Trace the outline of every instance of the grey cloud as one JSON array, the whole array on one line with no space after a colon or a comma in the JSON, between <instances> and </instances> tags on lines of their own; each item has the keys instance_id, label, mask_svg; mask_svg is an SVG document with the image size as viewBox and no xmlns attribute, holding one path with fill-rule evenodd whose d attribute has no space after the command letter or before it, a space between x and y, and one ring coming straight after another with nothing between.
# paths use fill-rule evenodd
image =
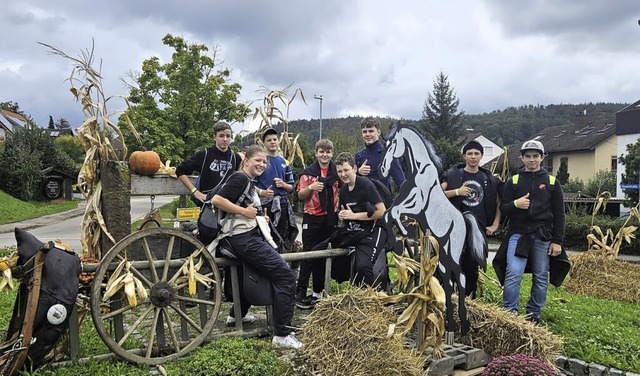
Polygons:
<instances>
[{"instance_id":1,"label":"grey cloud","mask_svg":"<svg viewBox=\"0 0 640 376\"><path fill-rule=\"evenodd\" d=\"M489 10L495 18L504 28L506 34L513 37L524 37L534 35L545 35L559 42L561 49L580 50L596 48L614 52L620 48L632 45L636 48L640 48L640 29L637 23L640 14L637 0L604 1L596 0L568 1L540 0L533 0L524 2L516 1L485 0Z\"/></svg>"}]
</instances>

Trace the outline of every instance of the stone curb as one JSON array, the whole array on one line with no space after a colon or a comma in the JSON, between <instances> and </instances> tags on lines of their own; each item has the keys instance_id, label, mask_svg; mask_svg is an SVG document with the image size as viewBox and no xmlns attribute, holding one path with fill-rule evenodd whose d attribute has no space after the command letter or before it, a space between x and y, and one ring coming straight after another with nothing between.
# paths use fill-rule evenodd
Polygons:
<instances>
[{"instance_id":1,"label":"stone curb","mask_svg":"<svg viewBox=\"0 0 640 376\"><path fill-rule=\"evenodd\" d=\"M593 363L588 363L578 359L568 358L561 356L556 361L556 366L562 371L564 375L575 376L640 376L640 374L620 370Z\"/></svg>"}]
</instances>

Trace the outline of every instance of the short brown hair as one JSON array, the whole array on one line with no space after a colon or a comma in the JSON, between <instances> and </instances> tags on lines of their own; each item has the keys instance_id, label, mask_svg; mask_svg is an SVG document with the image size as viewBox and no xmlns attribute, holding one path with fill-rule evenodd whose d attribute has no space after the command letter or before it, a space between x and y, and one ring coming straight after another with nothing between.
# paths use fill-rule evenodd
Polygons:
<instances>
[{"instance_id":1,"label":"short brown hair","mask_svg":"<svg viewBox=\"0 0 640 376\"><path fill-rule=\"evenodd\" d=\"M231 130L232 130L231 126L227 122L221 121L217 121L213 126L214 135L217 135L217 133L228 129Z\"/></svg>"},{"instance_id":2,"label":"short brown hair","mask_svg":"<svg viewBox=\"0 0 640 376\"><path fill-rule=\"evenodd\" d=\"M380 121L376 118L370 117L366 117L368 118L363 119L360 124L361 129L368 128L373 128L380 129L381 127Z\"/></svg>"},{"instance_id":3,"label":"short brown hair","mask_svg":"<svg viewBox=\"0 0 640 376\"><path fill-rule=\"evenodd\" d=\"M266 153L266 149L262 146L261 145L253 144L254 145L247 146L244 151L245 156L243 160L248 160L256 154L261 153Z\"/></svg>"},{"instance_id":4,"label":"short brown hair","mask_svg":"<svg viewBox=\"0 0 640 376\"><path fill-rule=\"evenodd\" d=\"M338 165L345 163L348 163L350 166L355 167L355 160L352 154L347 152L342 152L344 153L341 153L336 157L335 164Z\"/></svg>"},{"instance_id":5,"label":"short brown hair","mask_svg":"<svg viewBox=\"0 0 640 376\"><path fill-rule=\"evenodd\" d=\"M328 139L322 139L318 141L317 141L315 145L315 151L317 151L320 149L329 150L333 150L333 142Z\"/></svg>"}]
</instances>

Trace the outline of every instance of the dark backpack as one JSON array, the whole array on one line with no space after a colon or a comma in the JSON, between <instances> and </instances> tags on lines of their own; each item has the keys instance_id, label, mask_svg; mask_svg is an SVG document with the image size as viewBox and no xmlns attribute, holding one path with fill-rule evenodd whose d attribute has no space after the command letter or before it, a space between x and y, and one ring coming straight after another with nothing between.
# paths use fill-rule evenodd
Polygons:
<instances>
[{"instance_id":1,"label":"dark backpack","mask_svg":"<svg viewBox=\"0 0 640 376\"><path fill-rule=\"evenodd\" d=\"M222 220L225 216L224 212L214 207L210 202L224 184L219 184L208 192L204 203L201 208L198 223L198 237L203 244L210 244L218 235L222 226ZM240 196L235 204L238 205L247 197L252 183L249 182L243 193Z\"/></svg>"},{"instance_id":2,"label":"dark backpack","mask_svg":"<svg viewBox=\"0 0 640 376\"><path fill-rule=\"evenodd\" d=\"M388 210L393 204L393 197L389 189L384 183L379 180L372 178L368 178L374 185L382 199L386 209Z\"/></svg>"}]
</instances>

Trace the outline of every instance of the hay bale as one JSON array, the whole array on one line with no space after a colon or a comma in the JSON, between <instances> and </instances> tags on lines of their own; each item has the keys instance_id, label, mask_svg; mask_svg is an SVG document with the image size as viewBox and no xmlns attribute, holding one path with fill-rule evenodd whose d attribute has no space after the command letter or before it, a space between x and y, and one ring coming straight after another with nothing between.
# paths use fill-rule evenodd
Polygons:
<instances>
[{"instance_id":1,"label":"hay bale","mask_svg":"<svg viewBox=\"0 0 640 376\"><path fill-rule=\"evenodd\" d=\"M572 293L635 303L640 302L640 264L626 262L616 259L607 258L602 251L592 250L570 256L571 268L568 279L564 284L565 288Z\"/></svg>"},{"instance_id":2,"label":"hay bale","mask_svg":"<svg viewBox=\"0 0 640 376\"><path fill-rule=\"evenodd\" d=\"M385 307L372 290L364 290L353 288L343 294L324 298L319 301L301 329L304 336L303 356L316 372L323 375L348 375L352 376L365 375L423 375L424 359L403 345L401 339L394 335L388 335L390 325L394 323L396 318L391 307Z\"/></svg>"},{"instance_id":3,"label":"hay bale","mask_svg":"<svg viewBox=\"0 0 640 376\"><path fill-rule=\"evenodd\" d=\"M555 363L562 350L562 338L548 331L545 327L537 326L528 321L522 316L511 313L499 306L480 302L476 300L466 299L466 305L468 312L468 317L472 330L465 336L458 339L462 343L483 350L494 357L506 355L521 354L531 355L542 360L546 363L555 367Z\"/></svg>"}]
</instances>

